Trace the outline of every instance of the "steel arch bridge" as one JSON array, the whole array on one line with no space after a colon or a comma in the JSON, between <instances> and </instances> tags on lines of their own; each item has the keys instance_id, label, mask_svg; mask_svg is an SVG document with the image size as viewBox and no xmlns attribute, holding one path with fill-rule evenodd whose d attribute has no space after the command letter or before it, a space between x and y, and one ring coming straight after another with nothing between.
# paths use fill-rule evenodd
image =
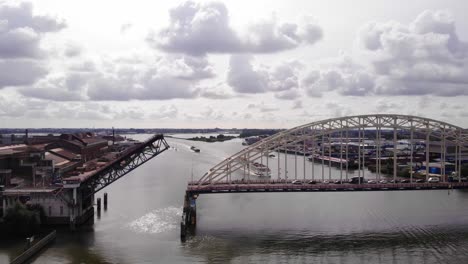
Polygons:
<instances>
[{"instance_id":1,"label":"steel arch bridge","mask_svg":"<svg viewBox=\"0 0 468 264\"><path fill-rule=\"evenodd\" d=\"M452 124L418 116L385 114L351 116L322 120L299 126L278 133L255 143L222 161L207 172L198 180L189 182L186 192L183 218L181 224L181 236L185 237L187 228L196 226L196 198L203 193L283 192L368 191L413 190L438 189L461 189L468 188L468 183L461 176L462 161L468 161L468 130ZM407 152L398 150L399 138L406 138ZM400 166L407 167L407 178L399 177ZM438 177L431 171L431 162L438 166ZM366 141L372 141L372 154L366 147ZM324 175L328 166L328 180ZM336 167L332 178L332 166ZM371 167L376 173L369 173ZM294 173L288 172L289 167ZM390 145L392 151L387 151Z\"/></svg>"},{"instance_id":2,"label":"steel arch bridge","mask_svg":"<svg viewBox=\"0 0 468 264\"><path fill-rule=\"evenodd\" d=\"M349 163L345 162L349 156L349 145L352 141L349 136L357 133L358 151L357 164L358 170L363 170L365 160L363 141L365 134L369 134L369 129L374 129L374 139L377 150L382 148L384 141L382 137L382 131L393 131L393 146L397 145L398 133L405 131L409 132L409 140L412 150L416 136L424 136L425 152L425 161L427 165L430 161L429 149L432 141L440 143L440 150L441 169L443 174L445 169L447 154L447 145L453 149L450 155L455 161L455 170L459 175L461 167L461 158L462 151L466 150L468 145L468 133L460 127L448 123L421 117L405 115L396 115L376 114L374 115L363 115L329 119L310 123L284 131L260 141L227 158L212 168L196 182L191 184L201 186L212 185L232 181L232 175L239 170L244 170L245 182L249 182L251 173L247 170L253 167L250 165L256 162L266 166L274 165L270 162L270 153L281 151L303 156L309 156L313 152L308 152L306 145L315 144L323 145L333 140L339 141L341 166L339 170L346 170ZM296 168L294 177L288 177L288 160L284 159L284 164L280 162L282 156L278 154L277 161L281 166L277 173L278 179L298 178L298 171ZM380 151L376 151L376 173L380 177L381 160ZM397 151L393 151L393 176L397 178ZM429 175L429 166L425 166L426 179ZM309 176L303 173L301 178L305 179ZM322 147L322 156L329 154L324 152ZM413 163L412 154L409 163ZM321 159L323 165L325 160ZM299 144L303 144L302 149ZM331 151L331 147L327 149Z\"/></svg>"}]
</instances>

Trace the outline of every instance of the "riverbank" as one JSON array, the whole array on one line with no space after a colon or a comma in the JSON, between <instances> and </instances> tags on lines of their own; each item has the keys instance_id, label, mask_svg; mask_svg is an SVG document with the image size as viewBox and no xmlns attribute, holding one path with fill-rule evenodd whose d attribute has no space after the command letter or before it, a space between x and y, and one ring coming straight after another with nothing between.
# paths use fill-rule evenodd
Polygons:
<instances>
[{"instance_id":1,"label":"riverbank","mask_svg":"<svg viewBox=\"0 0 468 264\"><path fill-rule=\"evenodd\" d=\"M15 258L13 260L10 264L19 264L26 263L37 254L45 247L54 241L56 237L56 232L57 231L53 230L46 235L34 236L27 238L24 252L23 252Z\"/></svg>"},{"instance_id":2,"label":"riverbank","mask_svg":"<svg viewBox=\"0 0 468 264\"><path fill-rule=\"evenodd\" d=\"M39 231L41 227L42 223L44 223L45 215L42 207L38 205L30 205L26 206L19 203L16 203L14 207L7 210L6 216L0 219L0 233L2 236L19 237L29 236Z\"/></svg>"}]
</instances>

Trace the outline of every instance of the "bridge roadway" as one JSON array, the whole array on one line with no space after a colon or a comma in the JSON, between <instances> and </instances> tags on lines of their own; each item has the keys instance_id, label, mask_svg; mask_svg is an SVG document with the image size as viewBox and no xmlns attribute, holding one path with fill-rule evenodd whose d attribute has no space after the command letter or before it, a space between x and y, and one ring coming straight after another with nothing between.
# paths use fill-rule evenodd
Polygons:
<instances>
[{"instance_id":1,"label":"bridge roadway","mask_svg":"<svg viewBox=\"0 0 468 264\"><path fill-rule=\"evenodd\" d=\"M198 194L221 193L235 193L258 192L330 192L371 191L387 191L410 190L452 189L468 189L468 182L451 182L429 183L400 183L370 184L366 183L358 184L344 183L342 184L326 183L317 182L316 184L309 184L305 183L301 184L294 184L291 182L259 182L241 183L237 182L233 183L220 183L205 185L198 185L194 183L189 183L186 192L190 195Z\"/></svg>"}]
</instances>

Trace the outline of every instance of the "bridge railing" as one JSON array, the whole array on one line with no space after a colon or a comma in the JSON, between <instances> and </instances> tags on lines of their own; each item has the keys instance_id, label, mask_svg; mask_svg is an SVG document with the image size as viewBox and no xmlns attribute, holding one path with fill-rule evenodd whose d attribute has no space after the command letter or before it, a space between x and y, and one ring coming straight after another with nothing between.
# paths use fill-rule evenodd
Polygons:
<instances>
[{"instance_id":1,"label":"bridge railing","mask_svg":"<svg viewBox=\"0 0 468 264\"><path fill-rule=\"evenodd\" d=\"M285 192L308 191L356 191L377 190L381 191L388 190L399 190L450 189L468 188L468 183L465 182L457 183L403 183L381 184L312 184L314 185L304 184L301 185L288 183L278 183L274 184L270 183L264 184L256 183L232 184L198 185L189 185L187 188L187 192L194 194L199 193L209 193L232 192L261 192L278 191Z\"/></svg>"}]
</instances>

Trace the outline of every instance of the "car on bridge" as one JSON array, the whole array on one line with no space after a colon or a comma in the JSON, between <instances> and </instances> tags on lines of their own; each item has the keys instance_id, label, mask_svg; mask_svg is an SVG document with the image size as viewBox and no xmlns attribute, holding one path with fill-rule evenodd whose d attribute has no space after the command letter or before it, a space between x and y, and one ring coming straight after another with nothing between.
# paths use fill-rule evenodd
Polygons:
<instances>
[{"instance_id":1,"label":"car on bridge","mask_svg":"<svg viewBox=\"0 0 468 264\"><path fill-rule=\"evenodd\" d=\"M349 183L354 184L365 183L365 180L363 176L354 176L356 177L352 177L349 182Z\"/></svg>"},{"instance_id":2,"label":"car on bridge","mask_svg":"<svg viewBox=\"0 0 468 264\"><path fill-rule=\"evenodd\" d=\"M375 184L378 183L374 180L369 180L368 179L367 184Z\"/></svg>"},{"instance_id":3,"label":"car on bridge","mask_svg":"<svg viewBox=\"0 0 468 264\"><path fill-rule=\"evenodd\" d=\"M439 183L440 181L439 177L429 177L428 182L429 183Z\"/></svg>"},{"instance_id":4,"label":"car on bridge","mask_svg":"<svg viewBox=\"0 0 468 264\"><path fill-rule=\"evenodd\" d=\"M423 183L426 181L423 179L418 179L417 178L416 183Z\"/></svg>"},{"instance_id":5,"label":"car on bridge","mask_svg":"<svg viewBox=\"0 0 468 264\"><path fill-rule=\"evenodd\" d=\"M466 182L468 181L467 177L463 177L460 179L457 177L449 176L448 178L448 182L456 182L460 181L462 182Z\"/></svg>"},{"instance_id":6,"label":"car on bridge","mask_svg":"<svg viewBox=\"0 0 468 264\"><path fill-rule=\"evenodd\" d=\"M298 185L302 185L302 181L298 180L294 180L290 183Z\"/></svg>"}]
</instances>

